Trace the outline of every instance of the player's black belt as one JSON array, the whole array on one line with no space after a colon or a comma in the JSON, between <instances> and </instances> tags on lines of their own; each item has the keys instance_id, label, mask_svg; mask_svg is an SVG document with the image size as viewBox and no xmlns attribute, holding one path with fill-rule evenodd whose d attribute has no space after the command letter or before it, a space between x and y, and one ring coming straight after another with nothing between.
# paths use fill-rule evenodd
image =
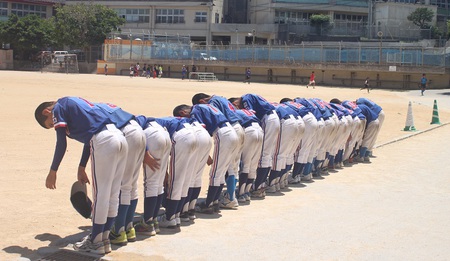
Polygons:
<instances>
[{"instance_id":1,"label":"player's black belt","mask_svg":"<svg viewBox=\"0 0 450 261\"><path fill-rule=\"evenodd\" d=\"M222 122L224 123L219 123L218 126L218 128L221 128L227 126L227 123L226 125L227 122Z\"/></svg>"},{"instance_id":2,"label":"player's black belt","mask_svg":"<svg viewBox=\"0 0 450 261\"><path fill-rule=\"evenodd\" d=\"M285 120L291 119L290 115L288 115L282 118Z\"/></svg>"},{"instance_id":3,"label":"player's black belt","mask_svg":"<svg viewBox=\"0 0 450 261\"><path fill-rule=\"evenodd\" d=\"M248 121L248 122L241 124L243 128L246 128L252 125L253 121Z\"/></svg>"},{"instance_id":4,"label":"player's black belt","mask_svg":"<svg viewBox=\"0 0 450 261\"><path fill-rule=\"evenodd\" d=\"M271 110L267 112L266 115L270 115L274 113L274 112L275 111Z\"/></svg>"}]
</instances>

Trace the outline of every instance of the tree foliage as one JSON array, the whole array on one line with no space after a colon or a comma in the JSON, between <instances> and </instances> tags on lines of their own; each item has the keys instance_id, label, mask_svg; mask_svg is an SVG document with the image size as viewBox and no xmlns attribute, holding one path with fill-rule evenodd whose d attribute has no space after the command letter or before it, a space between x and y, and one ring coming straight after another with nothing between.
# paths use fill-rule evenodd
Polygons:
<instances>
[{"instance_id":1,"label":"tree foliage","mask_svg":"<svg viewBox=\"0 0 450 261\"><path fill-rule=\"evenodd\" d=\"M0 37L3 43L10 43L11 46L21 58L26 58L31 54L41 50L46 49L54 44L53 36L54 26L52 19L42 19L36 15L30 15L20 18L16 15L12 14L8 20L0 23Z\"/></svg>"},{"instance_id":2,"label":"tree foliage","mask_svg":"<svg viewBox=\"0 0 450 261\"><path fill-rule=\"evenodd\" d=\"M450 20L447 20L447 39L450 39Z\"/></svg>"},{"instance_id":3,"label":"tree foliage","mask_svg":"<svg viewBox=\"0 0 450 261\"><path fill-rule=\"evenodd\" d=\"M316 33L319 35L321 35L327 32L330 28L330 21L331 19L329 15L319 14L315 14L310 16L310 20L311 26L315 27L316 29Z\"/></svg>"},{"instance_id":4,"label":"tree foliage","mask_svg":"<svg viewBox=\"0 0 450 261\"><path fill-rule=\"evenodd\" d=\"M430 9L426 8L418 8L410 14L407 18L410 21L415 25L420 27L420 29L430 29L431 27L429 23L431 22L434 16L434 12Z\"/></svg>"},{"instance_id":5,"label":"tree foliage","mask_svg":"<svg viewBox=\"0 0 450 261\"><path fill-rule=\"evenodd\" d=\"M125 19L119 17L115 11L102 5L78 3L80 4L60 6L56 7L55 26L56 28L55 33L57 39L60 44L81 48L86 48L89 46L102 44L107 37L109 33L117 29L117 27L125 23Z\"/></svg>"}]
</instances>

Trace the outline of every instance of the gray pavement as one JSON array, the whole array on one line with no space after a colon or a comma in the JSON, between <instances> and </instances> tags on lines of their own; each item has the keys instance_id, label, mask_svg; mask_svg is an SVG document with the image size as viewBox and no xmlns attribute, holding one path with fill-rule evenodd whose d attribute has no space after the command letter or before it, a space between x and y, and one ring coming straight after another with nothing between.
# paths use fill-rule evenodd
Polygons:
<instances>
[{"instance_id":1,"label":"gray pavement","mask_svg":"<svg viewBox=\"0 0 450 261\"><path fill-rule=\"evenodd\" d=\"M446 164L450 150L450 141L447 137L450 132L448 125L377 149L371 164L357 164L330 174L322 179L292 187L288 191L271 196L267 196L265 200L255 200L249 205L239 207L239 210L223 210L219 216L200 216L193 224L181 227L181 231L164 230L162 235L134 243L115 251L106 259L115 260L223 260L340 260L448 260L450 255L450 227L448 219L450 215L450 166Z\"/></svg>"}]
</instances>

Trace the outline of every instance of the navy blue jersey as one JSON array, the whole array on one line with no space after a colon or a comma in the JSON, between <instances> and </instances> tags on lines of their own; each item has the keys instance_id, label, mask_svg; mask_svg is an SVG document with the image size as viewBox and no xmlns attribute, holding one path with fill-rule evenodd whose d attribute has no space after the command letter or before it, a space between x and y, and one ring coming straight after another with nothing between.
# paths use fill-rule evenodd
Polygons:
<instances>
[{"instance_id":1,"label":"navy blue jersey","mask_svg":"<svg viewBox=\"0 0 450 261\"><path fill-rule=\"evenodd\" d=\"M255 115L261 120L266 115L272 113L275 109L275 107L262 97L258 95L252 94L246 94L241 97L242 99L242 107L248 110L254 111Z\"/></svg>"},{"instance_id":2,"label":"navy blue jersey","mask_svg":"<svg viewBox=\"0 0 450 261\"><path fill-rule=\"evenodd\" d=\"M249 126L254 122L259 124L259 120L253 112L245 109L241 109L243 110L236 110L236 112L241 118L242 119L241 124L243 128L245 128Z\"/></svg>"},{"instance_id":3,"label":"navy blue jersey","mask_svg":"<svg viewBox=\"0 0 450 261\"><path fill-rule=\"evenodd\" d=\"M225 116L231 124L233 124L237 122L241 123L242 119L236 114L236 110L232 104L226 98L221 96L213 95L209 101L207 102L210 104L221 111Z\"/></svg>"},{"instance_id":4,"label":"navy blue jersey","mask_svg":"<svg viewBox=\"0 0 450 261\"><path fill-rule=\"evenodd\" d=\"M220 110L209 104L198 104L193 106L190 114L192 118L193 118L203 125L211 136L213 136L214 131L218 128L225 126L226 122L228 122L227 118L223 114Z\"/></svg>"},{"instance_id":5,"label":"navy blue jersey","mask_svg":"<svg viewBox=\"0 0 450 261\"><path fill-rule=\"evenodd\" d=\"M127 124L128 124L130 120L134 118L134 115L124 111L119 107L113 104L107 103L95 103L95 105L101 108L115 125L119 129L123 127Z\"/></svg>"},{"instance_id":6,"label":"navy blue jersey","mask_svg":"<svg viewBox=\"0 0 450 261\"><path fill-rule=\"evenodd\" d=\"M120 129L133 118L133 115L123 111L118 106L104 104L102 105L92 103L84 99L76 97L63 97L57 101L53 109L53 121L55 129L61 128L65 128L67 136L83 143L88 144L94 134L98 133L104 128L106 124L114 124ZM105 108L110 106L110 109Z\"/></svg>"},{"instance_id":7,"label":"navy blue jersey","mask_svg":"<svg viewBox=\"0 0 450 261\"><path fill-rule=\"evenodd\" d=\"M355 117L354 115L356 115L361 119L365 119L365 117L358 105L355 102L346 100L341 103L342 106L353 111L353 112L352 116Z\"/></svg>"},{"instance_id":8,"label":"navy blue jersey","mask_svg":"<svg viewBox=\"0 0 450 261\"><path fill-rule=\"evenodd\" d=\"M190 126L190 122L189 119L181 117L175 117L169 116L171 117L167 117L157 118L155 120L156 122L163 127L168 131L171 138L173 137L174 133L184 128L185 128L185 124L189 124Z\"/></svg>"},{"instance_id":9,"label":"navy blue jersey","mask_svg":"<svg viewBox=\"0 0 450 261\"><path fill-rule=\"evenodd\" d=\"M329 103L329 107L330 106L334 109L335 113L338 117L340 119L344 116L346 116L351 115L351 114L348 109L339 104Z\"/></svg>"},{"instance_id":10,"label":"navy blue jersey","mask_svg":"<svg viewBox=\"0 0 450 261\"><path fill-rule=\"evenodd\" d=\"M356 101L357 104L363 104L367 106L378 115L382 109L381 107L374 102L366 98L358 98Z\"/></svg>"},{"instance_id":11,"label":"navy blue jersey","mask_svg":"<svg viewBox=\"0 0 450 261\"><path fill-rule=\"evenodd\" d=\"M326 103L322 100L318 98L311 98L313 99L309 99L317 105L322 114L323 119L326 120L332 117L332 112L328 107Z\"/></svg>"},{"instance_id":12,"label":"navy blue jersey","mask_svg":"<svg viewBox=\"0 0 450 261\"><path fill-rule=\"evenodd\" d=\"M318 120L322 119L322 113L318 107L315 103L308 99L302 98L296 98L295 97L294 102L299 103L310 109L311 112L316 118Z\"/></svg>"},{"instance_id":13,"label":"navy blue jersey","mask_svg":"<svg viewBox=\"0 0 450 261\"><path fill-rule=\"evenodd\" d=\"M157 119L153 117L147 117L143 115L134 116L136 121L142 128L143 129L147 128L148 123L151 122L155 121Z\"/></svg>"},{"instance_id":14,"label":"navy blue jersey","mask_svg":"<svg viewBox=\"0 0 450 261\"><path fill-rule=\"evenodd\" d=\"M287 102L282 103L288 106L288 107L296 111L300 116L301 117L303 117L308 114L311 110L311 109L299 103L291 101L287 101Z\"/></svg>"},{"instance_id":15,"label":"navy blue jersey","mask_svg":"<svg viewBox=\"0 0 450 261\"><path fill-rule=\"evenodd\" d=\"M276 106L275 107L275 109L280 120L290 118L290 115L297 117L299 116L297 112L287 106L283 104L279 104L273 103L272 105Z\"/></svg>"},{"instance_id":16,"label":"navy blue jersey","mask_svg":"<svg viewBox=\"0 0 450 261\"><path fill-rule=\"evenodd\" d=\"M366 120L366 126L371 122L377 119L378 117L378 115L372 110L367 106L363 104L358 105L358 106L361 110L362 114L365 116Z\"/></svg>"}]
</instances>

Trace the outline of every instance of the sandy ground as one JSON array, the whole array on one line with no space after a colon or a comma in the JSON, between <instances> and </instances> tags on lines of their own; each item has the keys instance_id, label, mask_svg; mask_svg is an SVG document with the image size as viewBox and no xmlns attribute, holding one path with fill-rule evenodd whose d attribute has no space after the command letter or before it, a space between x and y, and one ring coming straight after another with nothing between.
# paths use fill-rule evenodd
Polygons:
<instances>
[{"instance_id":1,"label":"sandy ground","mask_svg":"<svg viewBox=\"0 0 450 261\"><path fill-rule=\"evenodd\" d=\"M139 241L117 249L105 257L110 260L244 260L251 258L258 260L274 259L286 260L446 260L450 255L450 228L448 224L450 191L448 186L450 169L446 163L450 150L450 126L445 124L450 121L450 90L428 90L423 98L418 90L406 92L375 90L368 94L357 89L318 86L314 89L303 86L231 82L200 82L175 79L152 79L97 75L71 75L29 72L0 71L1 86L0 169L1 176L0 205L4 236L0 242L0 260L37 259L75 242L87 233L91 221L82 218L72 208L69 198L71 184L76 180L76 171L83 145L75 141L69 141L68 150L58 172L57 189L52 191L45 188L45 179L54 153L55 135L53 130L45 130L36 123L33 114L36 107L42 101L54 100L63 96L80 96L92 101L115 103L131 113L152 116L169 116L176 105L183 103L190 104L192 95L201 92L232 97L247 93L257 93L271 101L278 101L284 97L318 97L328 101L332 98L349 99L368 97L382 106L386 114L386 119L378 139L373 163L354 165L313 182L295 186L286 191L229 211L223 210L219 215L201 216L193 224L181 226L181 230L163 230L161 235L150 238L139 237ZM403 132L410 100L412 105L414 124L418 132ZM440 120L445 126L431 125L434 99L438 102ZM143 212L140 203L137 212Z\"/></svg>"}]
</instances>

